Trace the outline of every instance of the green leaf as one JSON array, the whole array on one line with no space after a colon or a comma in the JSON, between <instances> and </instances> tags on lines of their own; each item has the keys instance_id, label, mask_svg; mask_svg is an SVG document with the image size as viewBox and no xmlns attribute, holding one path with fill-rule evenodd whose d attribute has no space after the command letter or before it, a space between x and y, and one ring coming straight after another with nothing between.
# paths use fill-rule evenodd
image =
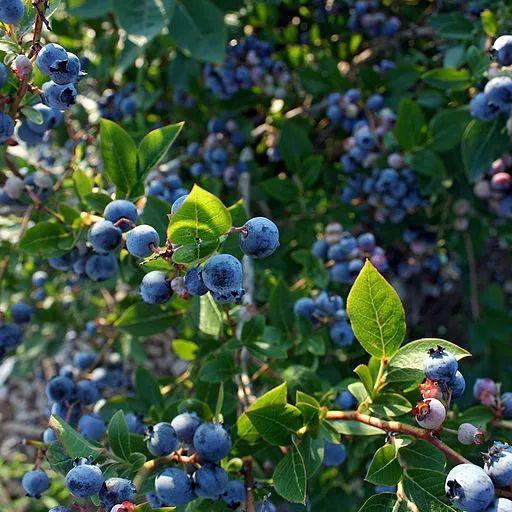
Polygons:
<instances>
[{"instance_id":1,"label":"green leaf","mask_svg":"<svg viewBox=\"0 0 512 512\"><path fill-rule=\"evenodd\" d=\"M388 282L384 279L371 263L367 261L352 287L347 300L347 310L355 336L368 353L378 358L388 358L397 352L404 338L406 328L404 311L398 295Z\"/></svg>"},{"instance_id":2,"label":"green leaf","mask_svg":"<svg viewBox=\"0 0 512 512\"><path fill-rule=\"evenodd\" d=\"M293 312L293 296L284 282L280 280L275 287L272 292L269 299L268 310L269 319L273 325L279 328L283 331L292 331L293 329L295 319Z\"/></svg>"},{"instance_id":3,"label":"green leaf","mask_svg":"<svg viewBox=\"0 0 512 512\"><path fill-rule=\"evenodd\" d=\"M41 111L38 110L28 105L20 109L24 116L31 121L36 124L39 125L43 124L43 117Z\"/></svg>"},{"instance_id":4,"label":"green leaf","mask_svg":"<svg viewBox=\"0 0 512 512\"><path fill-rule=\"evenodd\" d=\"M470 423L476 426L483 426L494 419L496 419L491 409L482 405L478 405L469 408L463 411L458 418L459 423Z\"/></svg>"},{"instance_id":5,"label":"green leaf","mask_svg":"<svg viewBox=\"0 0 512 512\"><path fill-rule=\"evenodd\" d=\"M367 365L361 364L354 369L354 371L359 377L366 390L367 394L372 397L374 385L373 378L369 369Z\"/></svg>"},{"instance_id":6,"label":"green leaf","mask_svg":"<svg viewBox=\"0 0 512 512\"><path fill-rule=\"evenodd\" d=\"M217 337L221 334L223 326L222 316L217 304L209 292L207 294L200 297L199 324L199 330L204 333L211 336Z\"/></svg>"},{"instance_id":7,"label":"green leaf","mask_svg":"<svg viewBox=\"0 0 512 512\"><path fill-rule=\"evenodd\" d=\"M436 68L428 71L422 75L422 80L432 87L446 90L461 91L466 89L472 85L471 75L467 69L458 70L453 68Z\"/></svg>"},{"instance_id":8,"label":"green leaf","mask_svg":"<svg viewBox=\"0 0 512 512\"><path fill-rule=\"evenodd\" d=\"M159 384L152 375L150 371L142 367L138 367L135 374L135 388L137 397L140 401L148 406L154 405L161 408L164 406Z\"/></svg>"},{"instance_id":9,"label":"green leaf","mask_svg":"<svg viewBox=\"0 0 512 512\"><path fill-rule=\"evenodd\" d=\"M463 134L461 148L464 166L469 180L473 182L479 179L489 169L492 162L500 156L510 146L510 139L506 132L500 119L492 123L480 121L475 119L468 124Z\"/></svg>"},{"instance_id":10,"label":"green leaf","mask_svg":"<svg viewBox=\"0 0 512 512\"><path fill-rule=\"evenodd\" d=\"M255 315L243 324L240 339L241 343L245 345L249 345L255 342L261 338L263 334L265 326L265 317L262 315Z\"/></svg>"},{"instance_id":11,"label":"green leaf","mask_svg":"<svg viewBox=\"0 0 512 512\"><path fill-rule=\"evenodd\" d=\"M497 35L499 27L496 17L492 11L488 9L484 9L480 14L482 25L486 34L490 37L494 37Z\"/></svg>"},{"instance_id":12,"label":"green leaf","mask_svg":"<svg viewBox=\"0 0 512 512\"><path fill-rule=\"evenodd\" d=\"M172 145L183 127L184 122L174 124L153 130L144 137L140 143L138 151L139 159L138 180L143 182L149 172L157 166L166 155Z\"/></svg>"},{"instance_id":13,"label":"green leaf","mask_svg":"<svg viewBox=\"0 0 512 512\"><path fill-rule=\"evenodd\" d=\"M219 242L216 240L203 242L186 244L179 247L173 253L172 259L175 263L182 264L190 264L197 263L213 254L219 248Z\"/></svg>"},{"instance_id":14,"label":"green leaf","mask_svg":"<svg viewBox=\"0 0 512 512\"><path fill-rule=\"evenodd\" d=\"M75 458L92 456L94 458L98 456L101 450L102 449L94 445L70 426L60 417L52 415L49 421L49 425L54 431L59 441L62 445L69 457L73 459Z\"/></svg>"},{"instance_id":15,"label":"green leaf","mask_svg":"<svg viewBox=\"0 0 512 512\"><path fill-rule=\"evenodd\" d=\"M115 321L114 325L133 336L140 337L144 337L159 333L164 331L173 325L174 321L173 314L168 311L164 311L160 306L146 304L141 302L137 302L124 311L120 317Z\"/></svg>"},{"instance_id":16,"label":"green leaf","mask_svg":"<svg viewBox=\"0 0 512 512\"><path fill-rule=\"evenodd\" d=\"M74 242L73 233L66 228L63 224L47 221L37 223L26 231L19 243L19 249L24 252L31 255L37 255L47 257L56 257L64 254L72 249Z\"/></svg>"},{"instance_id":17,"label":"green leaf","mask_svg":"<svg viewBox=\"0 0 512 512\"><path fill-rule=\"evenodd\" d=\"M430 348L434 348L438 345L442 346L459 360L472 354L454 344L443 339L431 338L423 338L409 343L403 346L391 359L388 366L386 380L389 382L409 381L420 382L424 379L423 362Z\"/></svg>"},{"instance_id":18,"label":"green leaf","mask_svg":"<svg viewBox=\"0 0 512 512\"><path fill-rule=\"evenodd\" d=\"M302 455L308 479L315 475L316 472L321 468L324 458L324 454L325 440L320 436L315 438L309 435L308 435L295 442L295 445Z\"/></svg>"},{"instance_id":19,"label":"green leaf","mask_svg":"<svg viewBox=\"0 0 512 512\"><path fill-rule=\"evenodd\" d=\"M195 185L185 201L176 213L171 217L168 230L168 238L175 244L200 244L206 242L213 242L218 243L221 238L228 232L232 225L231 215L228 210L216 196L196 185Z\"/></svg>"},{"instance_id":20,"label":"green leaf","mask_svg":"<svg viewBox=\"0 0 512 512\"><path fill-rule=\"evenodd\" d=\"M365 502L358 512L399 512L396 507L397 503L397 496L392 493L380 493L372 496Z\"/></svg>"},{"instance_id":21,"label":"green leaf","mask_svg":"<svg viewBox=\"0 0 512 512\"><path fill-rule=\"evenodd\" d=\"M420 440L416 440L414 444L404 447L399 450L399 458L402 466L408 469L414 468L435 470L443 472L446 465L446 457L441 451L433 449L431 444L426 441Z\"/></svg>"},{"instance_id":22,"label":"green leaf","mask_svg":"<svg viewBox=\"0 0 512 512\"><path fill-rule=\"evenodd\" d=\"M404 472L403 486L406 497L416 505L418 509L424 512L456 512L455 508L448 504L445 494L444 485L446 477L444 472L435 471L426 469L411 469Z\"/></svg>"},{"instance_id":23,"label":"green leaf","mask_svg":"<svg viewBox=\"0 0 512 512\"><path fill-rule=\"evenodd\" d=\"M374 414L382 416L391 417L400 416L406 414L412 410L412 406L408 400L402 395L395 393L380 393L374 400L370 407L371 410Z\"/></svg>"},{"instance_id":24,"label":"green leaf","mask_svg":"<svg viewBox=\"0 0 512 512\"><path fill-rule=\"evenodd\" d=\"M119 409L111 419L108 428L108 435L109 445L113 453L127 461L128 461L131 453L130 438L130 434L123 411Z\"/></svg>"},{"instance_id":25,"label":"green leaf","mask_svg":"<svg viewBox=\"0 0 512 512\"><path fill-rule=\"evenodd\" d=\"M177 357L185 361L192 361L196 359L199 350L199 346L195 342L187 340L181 339L174 339L171 343L172 348Z\"/></svg>"},{"instance_id":26,"label":"green leaf","mask_svg":"<svg viewBox=\"0 0 512 512\"><path fill-rule=\"evenodd\" d=\"M339 433L344 435L365 436L384 435L385 431L372 426L361 423L357 421L347 420L336 420L329 422L332 427Z\"/></svg>"},{"instance_id":27,"label":"green leaf","mask_svg":"<svg viewBox=\"0 0 512 512\"><path fill-rule=\"evenodd\" d=\"M162 242L166 239L166 234L168 223L168 215L170 212L170 206L167 202L162 200L157 197L149 195L147 198L142 217L145 223L155 228Z\"/></svg>"},{"instance_id":28,"label":"green leaf","mask_svg":"<svg viewBox=\"0 0 512 512\"><path fill-rule=\"evenodd\" d=\"M391 444L386 444L377 450L368 469L365 479L369 482L375 485L395 485L400 481L402 474L402 469L397 458L397 448Z\"/></svg>"},{"instance_id":29,"label":"green leaf","mask_svg":"<svg viewBox=\"0 0 512 512\"><path fill-rule=\"evenodd\" d=\"M424 134L426 130L426 122L425 117L420 107L412 100L406 98L401 100L399 107L397 120L394 129L394 133L397 140L401 147L406 150L410 150L421 144L424 139Z\"/></svg>"},{"instance_id":30,"label":"green leaf","mask_svg":"<svg viewBox=\"0 0 512 512\"><path fill-rule=\"evenodd\" d=\"M273 476L273 482L276 492L281 496L287 500L294 503L305 503L306 495L306 486L307 480L304 459L299 450L294 448L283 457L276 467Z\"/></svg>"},{"instance_id":31,"label":"green leaf","mask_svg":"<svg viewBox=\"0 0 512 512\"><path fill-rule=\"evenodd\" d=\"M227 39L227 33L223 13L209 0L178 0L175 10L170 22L170 34L180 49L186 54L198 60L212 62L221 62L224 56Z\"/></svg>"},{"instance_id":32,"label":"green leaf","mask_svg":"<svg viewBox=\"0 0 512 512\"><path fill-rule=\"evenodd\" d=\"M302 415L299 409L289 404L279 404L255 409L247 412L249 419L260 435L269 443L276 446L290 444L291 437L303 424Z\"/></svg>"},{"instance_id":33,"label":"green leaf","mask_svg":"<svg viewBox=\"0 0 512 512\"><path fill-rule=\"evenodd\" d=\"M213 358L207 361L201 368L199 374L199 379L206 382L217 383L225 381L231 378L235 372L235 367L232 354L224 352L220 354L215 354Z\"/></svg>"},{"instance_id":34,"label":"green leaf","mask_svg":"<svg viewBox=\"0 0 512 512\"><path fill-rule=\"evenodd\" d=\"M73 180L74 186L78 196L82 200L80 201L85 201L86 196L92 193L93 187L91 181L85 172L81 169L76 169L73 173Z\"/></svg>"},{"instance_id":35,"label":"green leaf","mask_svg":"<svg viewBox=\"0 0 512 512\"><path fill-rule=\"evenodd\" d=\"M137 150L134 142L127 132L121 127L112 121L105 119L101 119L100 124L100 135L101 139L100 144L105 173L108 178L116 187L116 194L118 198L127 197L129 193L137 182Z\"/></svg>"},{"instance_id":36,"label":"green leaf","mask_svg":"<svg viewBox=\"0 0 512 512\"><path fill-rule=\"evenodd\" d=\"M62 445L58 442L52 442L47 446L46 450L45 455L49 463L53 470L65 476L69 470L73 467L73 459L67 454Z\"/></svg>"},{"instance_id":37,"label":"green leaf","mask_svg":"<svg viewBox=\"0 0 512 512\"><path fill-rule=\"evenodd\" d=\"M447 109L439 112L432 118L429 124L429 129L432 136L429 146L433 151L447 151L454 148L458 145L466 126L471 119L469 112L463 109Z\"/></svg>"},{"instance_id":38,"label":"green leaf","mask_svg":"<svg viewBox=\"0 0 512 512\"><path fill-rule=\"evenodd\" d=\"M279 146L280 155L286 164L289 170L302 175L304 171L304 160L311 155L313 151L313 147L308 136L308 131L296 122L292 121L288 121L283 124L280 135Z\"/></svg>"}]
</instances>

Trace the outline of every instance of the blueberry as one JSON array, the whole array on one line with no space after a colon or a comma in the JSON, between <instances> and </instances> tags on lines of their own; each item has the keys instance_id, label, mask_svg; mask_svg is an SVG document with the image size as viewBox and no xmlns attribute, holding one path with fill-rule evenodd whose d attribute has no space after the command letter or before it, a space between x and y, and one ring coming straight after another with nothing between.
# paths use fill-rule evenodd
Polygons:
<instances>
[{"instance_id":1,"label":"blueberry","mask_svg":"<svg viewBox=\"0 0 512 512\"><path fill-rule=\"evenodd\" d=\"M175 417L171 422L171 424L175 431L177 435L179 440L185 443L192 444L195 432L199 426L202 422L202 421L195 412L184 412Z\"/></svg>"},{"instance_id":2,"label":"blueberry","mask_svg":"<svg viewBox=\"0 0 512 512\"><path fill-rule=\"evenodd\" d=\"M246 231L241 234L240 241L240 245L243 252L247 255L256 258L265 258L274 253L279 246L279 231L276 225L271 221L264 217L255 217L246 222L244 226Z\"/></svg>"},{"instance_id":3,"label":"blueberry","mask_svg":"<svg viewBox=\"0 0 512 512\"><path fill-rule=\"evenodd\" d=\"M500 487L508 486L512 484L512 453L511 448L508 444L504 443L495 442L484 456L484 471L492 480L495 486Z\"/></svg>"},{"instance_id":4,"label":"blueberry","mask_svg":"<svg viewBox=\"0 0 512 512\"><path fill-rule=\"evenodd\" d=\"M352 410L356 408L358 403L356 399L350 392L345 390L338 394L335 400L335 406L342 410Z\"/></svg>"},{"instance_id":5,"label":"blueberry","mask_svg":"<svg viewBox=\"0 0 512 512\"><path fill-rule=\"evenodd\" d=\"M51 414L59 417L68 422L70 425L75 426L78 422L81 415L81 410L79 404L73 404L69 405L65 402L55 402L51 408Z\"/></svg>"},{"instance_id":6,"label":"blueberry","mask_svg":"<svg viewBox=\"0 0 512 512\"><path fill-rule=\"evenodd\" d=\"M123 232L125 232L132 228L131 223L135 223L138 218L138 214L136 206L128 200L114 200L107 205L103 213L103 217L107 220L115 224L119 222L119 226ZM123 222L122 219L126 219L130 222Z\"/></svg>"},{"instance_id":7,"label":"blueberry","mask_svg":"<svg viewBox=\"0 0 512 512\"><path fill-rule=\"evenodd\" d=\"M76 102L77 92L76 87L72 84L60 85L50 81L43 84L43 97L46 104L50 107L59 110L66 110L72 106Z\"/></svg>"},{"instance_id":8,"label":"blueberry","mask_svg":"<svg viewBox=\"0 0 512 512\"><path fill-rule=\"evenodd\" d=\"M364 251L372 251L374 250L376 246L376 242L375 237L372 233L363 233L358 237L357 242L358 246Z\"/></svg>"},{"instance_id":9,"label":"blueberry","mask_svg":"<svg viewBox=\"0 0 512 512\"><path fill-rule=\"evenodd\" d=\"M338 346L343 347L347 347L352 345L354 340L354 334L352 329L349 323L345 321L337 321L331 326L330 331L330 337L333 343Z\"/></svg>"},{"instance_id":10,"label":"blueberry","mask_svg":"<svg viewBox=\"0 0 512 512\"><path fill-rule=\"evenodd\" d=\"M473 394L475 398L484 405L489 406L494 404L498 390L496 383L492 379L488 378L482 378L476 380L473 389Z\"/></svg>"},{"instance_id":11,"label":"blueberry","mask_svg":"<svg viewBox=\"0 0 512 512\"><path fill-rule=\"evenodd\" d=\"M443 423L446 417L446 408L440 400L433 398L428 398L418 403L413 411L416 417L416 422L422 427L431 430L437 430Z\"/></svg>"},{"instance_id":12,"label":"blueberry","mask_svg":"<svg viewBox=\"0 0 512 512\"><path fill-rule=\"evenodd\" d=\"M500 76L491 79L486 85L484 91L489 103L490 104L498 108L502 113L508 114L512 108L512 78L505 76Z\"/></svg>"},{"instance_id":13,"label":"blueberry","mask_svg":"<svg viewBox=\"0 0 512 512\"><path fill-rule=\"evenodd\" d=\"M240 289L242 285L243 273L242 266L239 260L233 256L228 254L222 254L211 257L205 264L202 274L203 280L208 289L215 292L222 292Z\"/></svg>"},{"instance_id":14,"label":"blueberry","mask_svg":"<svg viewBox=\"0 0 512 512\"><path fill-rule=\"evenodd\" d=\"M1 63L0 64L0 89L4 87L8 82L8 71L5 65Z\"/></svg>"},{"instance_id":15,"label":"blueberry","mask_svg":"<svg viewBox=\"0 0 512 512\"><path fill-rule=\"evenodd\" d=\"M158 233L152 226L146 225L140 225L127 232L126 240L126 247L129 253L136 257L143 258L149 257L153 254L153 250L159 246L160 240Z\"/></svg>"},{"instance_id":16,"label":"blueberry","mask_svg":"<svg viewBox=\"0 0 512 512\"><path fill-rule=\"evenodd\" d=\"M498 498L492 503L491 504L486 510L485 508L485 512L512 512L512 501L508 499L504 498Z\"/></svg>"},{"instance_id":17,"label":"blueberry","mask_svg":"<svg viewBox=\"0 0 512 512\"><path fill-rule=\"evenodd\" d=\"M458 368L458 364L456 358L442 347L439 346L435 349L430 349L428 352L428 356L424 359L423 367L426 377L434 381L443 382L449 382L456 374Z\"/></svg>"},{"instance_id":18,"label":"blueberry","mask_svg":"<svg viewBox=\"0 0 512 512\"><path fill-rule=\"evenodd\" d=\"M200 296L205 295L208 291L208 289L204 283L202 275L202 271L199 267L194 267L187 272L184 278L185 280L185 285L186 289L190 295L196 295Z\"/></svg>"},{"instance_id":19,"label":"blueberry","mask_svg":"<svg viewBox=\"0 0 512 512\"><path fill-rule=\"evenodd\" d=\"M245 486L243 481L237 480L232 480L227 483L222 498L229 508L233 509L237 509L240 505L245 504L246 498L246 491Z\"/></svg>"},{"instance_id":20,"label":"blueberry","mask_svg":"<svg viewBox=\"0 0 512 512\"><path fill-rule=\"evenodd\" d=\"M48 477L45 472L39 469L35 469L26 473L22 479L22 485L28 497L40 498L43 493L48 489L50 485L50 481Z\"/></svg>"},{"instance_id":21,"label":"blueberry","mask_svg":"<svg viewBox=\"0 0 512 512\"><path fill-rule=\"evenodd\" d=\"M469 423L464 423L459 426L457 434L459 442L464 445L481 444L483 440L484 435L482 431L473 425Z\"/></svg>"},{"instance_id":22,"label":"blueberry","mask_svg":"<svg viewBox=\"0 0 512 512\"><path fill-rule=\"evenodd\" d=\"M488 96L484 93L479 93L471 99L470 104L470 112L472 116L480 120L485 121L490 121L494 119L498 116L499 112L497 107L489 103Z\"/></svg>"},{"instance_id":23,"label":"blueberry","mask_svg":"<svg viewBox=\"0 0 512 512\"><path fill-rule=\"evenodd\" d=\"M502 395L500 399L501 403L501 405L503 408L503 417L506 419L512 419L512 394L511 392L507 392Z\"/></svg>"},{"instance_id":24,"label":"blueberry","mask_svg":"<svg viewBox=\"0 0 512 512\"><path fill-rule=\"evenodd\" d=\"M106 425L105 423L99 414L86 414L81 417L78 423L78 431L87 438L92 440L97 441L101 440L104 435L106 431Z\"/></svg>"},{"instance_id":25,"label":"blueberry","mask_svg":"<svg viewBox=\"0 0 512 512\"><path fill-rule=\"evenodd\" d=\"M174 201L171 207L171 213L174 214L175 214L188 197L188 194L186 194L179 197L179 198Z\"/></svg>"},{"instance_id":26,"label":"blueberry","mask_svg":"<svg viewBox=\"0 0 512 512\"><path fill-rule=\"evenodd\" d=\"M92 281L105 281L117 275L118 269L118 263L116 257L111 253L106 254L94 254L89 257L88 258L85 265L85 273Z\"/></svg>"},{"instance_id":27,"label":"blueberry","mask_svg":"<svg viewBox=\"0 0 512 512\"><path fill-rule=\"evenodd\" d=\"M328 467L339 466L343 464L346 459L346 450L343 444L332 443L326 441L324 444L324 451L323 466Z\"/></svg>"},{"instance_id":28,"label":"blueberry","mask_svg":"<svg viewBox=\"0 0 512 512\"><path fill-rule=\"evenodd\" d=\"M315 306L319 313L328 317L335 317L338 312L343 309L344 305L343 299L339 295L331 294L324 291L319 294L315 300Z\"/></svg>"},{"instance_id":29,"label":"blueberry","mask_svg":"<svg viewBox=\"0 0 512 512\"><path fill-rule=\"evenodd\" d=\"M213 462L218 462L229 454L232 445L230 436L221 424L204 423L198 427L194 435L193 442L194 447L206 461Z\"/></svg>"},{"instance_id":30,"label":"blueberry","mask_svg":"<svg viewBox=\"0 0 512 512\"><path fill-rule=\"evenodd\" d=\"M198 497L216 500L224 493L229 479L226 471L219 466L212 464L204 464L201 468L195 471L193 475L194 491Z\"/></svg>"},{"instance_id":31,"label":"blueberry","mask_svg":"<svg viewBox=\"0 0 512 512\"><path fill-rule=\"evenodd\" d=\"M499 65L504 66L508 66L512 65L512 35L504 35L497 38L492 47L491 52Z\"/></svg>"},{"instance_id":32,"label":"blueberry","mask_svg":"<svg viewBox=\"0 0 512 512\"><path fill-rule=\"evenodd\" d=\"M54 64L56 61L60 61L67 60L68 55L65 49L61 46L57 44L53 43L49 43L44 46L39 52L36 59L36 64L42 74L49 75L50 73L50 66Z\"/></svg>"},{"instance_id":33,"label":"blueberry","mask_svg":"<svg viewBox=\"0 0 512 512\"><path fill-rule=\"evenodd\" d=\"M104 483L104 479L101 470L97 465L91 465L88 460L83 458L77 460L74 467L68 472L65 479L67 488L73 496L80 498L87 498L98 494Z\"/></svg>"},{"instance_id":34,"label":"blueberry","mask_svg":"<svg viewBox=\"0 0 512 512\"><path fill-rule=\"evenodd\" d=\"M12 118L8 115L4 113L0 112L0 143L4 143L13 136L14 132L14 122Z\"/></svg>"},{"instance_id":35,"label":"blueberry","mask_svg":"<svg viewBox=\"0 0 512 512\"><path fill-rule=\"evenodd\" d=\"M47 131L59 125L63 118L63 113L59 110L53 109L41 103L34 105L33 109L37 111L42 117L42 122L38 124L31 120L27 118L26 124L29 129L36 134L42 135Z\"/></svg>"},{"instance_id":36,"label":"blueberry","mask_svg":"<svg viewBox=\"0 0 512 512\"><path fill-rule=\"evenodd\" d=\"M132 433L142 435L146 433L146 427L143 422L141 416L135 413L131 412L125 412L124 416L129 430Z\"/></svg>"},{"instance_id":37,"label":"blueberry","mask_svg":"<svg viewBox=\"0 0 512 512\"><path fill-rule=\"evenodd\" d=\"M157 496L155 492L150 492L152 493L147 493L145 496L146 500L152 509L162 508L164 505L163 501Z\"/></svg>"},{"instance_id":38,"label":"blueberry","mask_svg":"<svg viewBox=\"0 0 512 512\"><path fill-rule=\"evenodd\" d=\"M155 478L155 488L158 498L167 505L174 506L185 505L195 498L192 485L192 482L188 475L183 470L175 468L167 468Z\"/></svg>"},{"instance_id":39,"label":"blueberry","mask_svg":"<svg viewBox=\"0 0 512 512\"><path fill-rule=\"evenodd\" d=\"M81 69L81 64L79 59L75 54L67 52L66 59L58 60L54 61L49 67L49 76L56 84L63 85L78 82L82 74Z\"/></svg>"},{"instance_id":40,"label":"blueberry","mask_svg":"<svg viewBox=\"0 0 512 512\"><path fill-rule=\"evenodd\" d=\"M97 386L93 381L89 380L81 380L76 383L75 392L76 399L80 404L85 406L94 404L101 398L99 390Z\"/></svg>"},{"instance_id":41,"label":"blueberry","mask_svg":"<svg viewBox=\"0 0 512 512\"><path fill-rule=\"evenodd\" d=\"M68 508L64 506L57 506L52 508L47 512L72 512L71 509Z\"/></svg>"},{"instance_id":42,"label":"blueberry","mask_svg":"<svg viewBox=\"0 0 512 512\"><path fill-rule=\"evenodd\" d=\"M130 502L135 495L136 489L132 482L129 480L122 478L113 477L106 480L99 491L99 499L103 507L109 510L116 504L126 501Z\"/></svg>"},{"instance_id":43,"label":"blueberry","mask_svg":"<svg viewBox=\"0 0 512 512\"><path fill-rule=\"evenodd\" d=\"M452 398L458 398L462 396L465 390L466 385L465 380L461 372L457 371L454 377L447 384L450 389L452 393Z\"/></svg>"},{"instance_id":44,"label":"blueberry","mask_svg":"<svg viewBox=\"0 0 512 512\"><path fill-rule=\"evenodd\" d=\"M116 250L120 246L122 239L122 231L111 222L110 221L102 220L103 221L96 222L89 231L88 236L88 240L91 244L94 250L99 253L107 253Z\"/></svg>"},{"instance_id":45,"label":"blueberry","mask_svg":"<svg viewBox=\"0 0 512 512\"><path fill-rule=\"evenodd\" d=\"M152 271L145 275L140 286L140 293L143 301L149 304L161 304L167 302L171 297L173 292L169 281L165 272L161 271Z\"/></svg>"},{"instance_id":46,"label":"blueberry","mask_svg":"<svg viewBox=\"0 0 512 512\"><path fill-rule=\"evenodd\" d=\"M382 95L378 94L374 94L367 99L366 105L369 110L373 112L375 112L381 109L384 105L384 98Z\"/></svg>"},{"instance_id":47,"label":"blueberry","mask_svg":"<svg viewBox=\"0 0 512 512\"><path fill-rule=\"evenodd\" d=\"M456 507L466 512L480 512L486 509L494 499L494 485L483 469L473 464L468 463L455 466L448 474L446 479L445 486L446 495Z\"/></svg>"},{"instance_id":48,"label":"blueberry","mask_svg":"<svg viewBox=\"0 0 512 512\"><path fill-rule=\"evenodd\" d=\"M310 297L304 297L297 300L294 305L294 312L296 316L301 316L306 318L311 319L315 309L315 303Z\"/></svg>"},{"instance_id":49,"label":"blueberry","mask_svg":"<svg viewBox=\"0 0 512 512\"><path fill-rule=\"evenodd\" d=\"M57 437L55 433L52 428L49 427L44 430L43 435L43 442L48 444L57 440Z\"/></svg>"},{"instance_id":50,"label":"blueberry","mask_svg":"<svg viewBox=\"0 0 512 512\"><path fill-rule=\"evenodd\" d=\"M147 446L148 450L155 456L164 456L169 455L177 449L179 444L177 434L176 432L170 423L162 422L152 426L148 427L147 432L148 437Z\"/></svg>"},{"instance_id":51,"label":"blueberry","mask_svg":"<svg viewBox=\"0 0 512 512\"><path fill-rule=\"evenodd\" d=\"M327 252L329 248L329 245L325 239L320 239L322 240L316 240L313 245L311 249L311 252L313 256L319 259L324 260L327 258Z\"/></svg>"},{"instance_id":52,"label":"blueberry","mask_svg":"<svg viewBox=\"0 0 512 512\"><path fill-rule=\"evenodd\" d=\"M49 399L55 402L67 401L71 400L74 394L75 390L75 386L73 382L70 378L63 376L56 376L51 379L48 383L46 387L46 393Z\"/></svg>"},{"instance_id":53,"label":"blueberry","mask_svg":"<svg viewBox=\"0 0 512 512\"><path fill-rule=\"evenodd\" d=\"M94 352L82 351L74 355L73 361L73 365L80 370L86 370L90 368L97 359L97 354Z\"/></svg>"},{"instance_id":54,"label":"blueberry","mask_svg":"<svg viewBox=\"0 0 512 512\"><path fill-rule=\"evenodd\" d=\"M33 314L33 308L30 306L22 302L14 304L11 308L11 316L13 320L16 324L22 324L30 322Z\"/></svg>"},{"instance_id":55,"label":"blueberry","mask_svg":"<svg viewBox=\"0 0 512 512\"><path fill-rule=\"evenodd\" d=\"M263 501L263 502L256 503L256 512L277 512L277 509L275 505L266 497Z\"/></svg>"}]
</instances>

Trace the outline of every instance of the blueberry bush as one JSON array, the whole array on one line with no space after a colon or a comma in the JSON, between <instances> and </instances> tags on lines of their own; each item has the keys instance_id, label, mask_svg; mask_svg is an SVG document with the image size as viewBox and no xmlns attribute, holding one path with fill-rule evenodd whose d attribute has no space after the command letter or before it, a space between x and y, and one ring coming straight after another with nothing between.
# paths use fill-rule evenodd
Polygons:
<instances>
[{"instance_id":1,"label":"blueberry bush","mask_svg":"<svg viewBox=\"0 0 512 512\"><path fill-rule=\"evenodd\" d=\"M10 512L229 512L357 512L512 512L512 255L512 4L503 0L15 0L0 0L0 506Z\"/></svg>"}]
</instances>

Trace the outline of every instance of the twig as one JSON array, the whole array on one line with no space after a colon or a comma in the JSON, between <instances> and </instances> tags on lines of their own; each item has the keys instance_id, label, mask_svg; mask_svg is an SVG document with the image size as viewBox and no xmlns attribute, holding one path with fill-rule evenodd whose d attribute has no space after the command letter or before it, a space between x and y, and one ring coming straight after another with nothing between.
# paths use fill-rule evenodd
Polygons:
<instances>
[{"instance_id":1,"label":"twig","mask_svg":"<svg viewBox=\"0 0 512 512\"><path fill-rule=\"evenodd\" d=\"M243 458L244 477L246 493L246 512L255 512L254 486L253 467L253 462L252 457L248 456Z\"/></svg>"}]
</instances>

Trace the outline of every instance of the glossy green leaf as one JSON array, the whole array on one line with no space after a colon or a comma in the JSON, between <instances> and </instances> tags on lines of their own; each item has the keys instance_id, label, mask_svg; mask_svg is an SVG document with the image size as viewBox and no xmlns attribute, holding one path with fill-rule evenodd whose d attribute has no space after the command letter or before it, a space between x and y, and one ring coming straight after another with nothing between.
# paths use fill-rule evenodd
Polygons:
<instances>
[{"instance_id":1,"label":"glossy green leaf","mask_svg":"<svg viewBox=\"0 0 512 512\"><path fill-rule=\"evenodd\" d=\"M70 426L60 417L52 415L49 421L49 425L54 431L59 441L62 445L69 457L73 459L75 458L92 456L94 458L98 456L101 449L94 445Z\"/></svg>"},{"instance_id":2,"label":"glossy green leaf","mask_svg":"<svg viewBox=\"0 0 512 512\"><path fill-rule=\"evenodd\" d=\"M303 424L303 419L300 410L289 404L276 404L271 406L261 407L247 411L247 416L260 435L269 443L273 445L288 445L291 441L291 435L295 433Z\"/></svg>"},{"instance_id":3,"label":"glossy green leaf","mask_svg":"<svg viewBox=\"0 0 512 512\"><path fill-rule=\"evenodd\" d=\"M274 472L273 479L274 486L277 493L288 501L295 503L304 503L306 498L306 486L307 480L306 473L306 469L303 457L299 450L293 448L278 463Z\"/></svg>"},{"instance_id":4,"label":"glossy green leaf","mask_svg":"<svg viewBox=\"0 0 512 512\"><path fill-rule=\"evenodd\" d=\"M56 257L64 254L72 249L74 242L73 233L62 224L48 221L44 221L36 224L25 232L19 243L20 250L31 255L37 255L47 257Z\"/></svg>"},{"instance_id":5,"label":"glossy green leaf","mask_svg":"<svg viewBox=\"0 0 512 512\"><path fill-rule=\"evenodd\" d=\"M396 485L402 477L402 469L397 458L397 448L391 444L386 444L377 450L369 466L365 479L369 482L375 485Z\"/></svg>"},{"instance_id":6,"label":"glossy green leaf","mask_svg":"<svg viewBox=\"0 0 512 512\"><path fill-rule=\"evenodd\" d=\"M108 437L109 445L113 453L122 458L128 461L131 453L130 438L130 434L123 411L117 411L111 419L108 428Z\"/></svg>"},{"instance_id":7,"label":"glossy green leaf","mask_svg":"<svg viewBox=\"0 0 512 512\"><path fill-rule=\"evenodd\" d=\"M169 328L174 322L174 317L172 312L166 311L157 305L151 305L140 302L138 302L127 308L115 322L114 325L133 336L144 337L162 332Z\"/></svg>"}]
</instances>

